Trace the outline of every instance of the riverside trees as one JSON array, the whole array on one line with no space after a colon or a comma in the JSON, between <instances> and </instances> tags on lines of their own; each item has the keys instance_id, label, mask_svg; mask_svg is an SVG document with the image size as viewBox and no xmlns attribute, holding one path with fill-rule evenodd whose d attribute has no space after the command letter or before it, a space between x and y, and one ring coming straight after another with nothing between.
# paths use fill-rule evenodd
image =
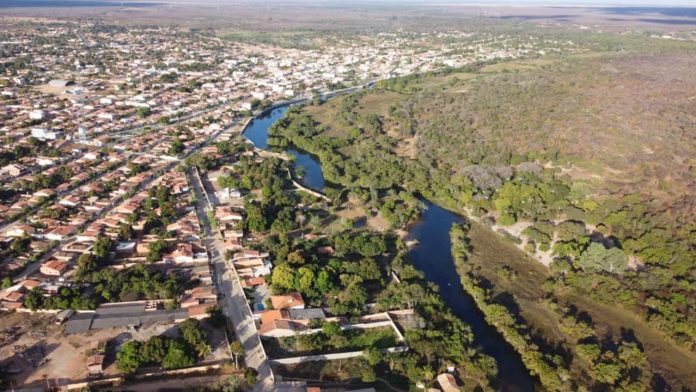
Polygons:
<instances>
[{"instance_id":1,"label":"riverside trees","mask_svg":"<svg viewBox=\"0 0 696 392\"><path fill-rule=\"evenodd\" d=\"M687 350L696 347L696 316L692 286L696 283L694 237L696 226L677 212L688 210L687 203L680 201L671 208L657 197L640 192L596 192L594 181L569 177L562 172L578 157L564 155L564 145L550 142L549 134L532 130L546 127L545 123L531 123L537 116L537 109L517 106L529 94L549 109L546 113L552 117L568 114L557 106L559 101L542 100L544 92L557 93L539 73L531 73L532 80L523 75L494 77L491 86L486 81L464 84L436 84L437 78L409 78L402 83L412 90L399 96L389 87L403 84L391 81L371 90L346 97L331 108L291 109L285 118L270 130L273 138L296 146L320 158L326 179L347 189L342 195L354 196L372 209L376 209L396 227L408 221L419 208L408 200L413 196L421 196L455 210L464 207L474 215L491 219L502 228L518 223L524 227L525 250L539 259L553 261L551 268L556 286L571 288L600 302L625 307ZM407 137L415 137L417 149L413 156L403 156L398 147ZM517 119L500 111L500 100L507 102L513 113L522 110ZM389 110L382 110L376 105L368 106L365 102L380 102L380 98L390 100ZM556 82L568 87L567 80L554 76ZM460 90L470 88L477 92L459 95ZM643 163L648 166L667 164L663 161ZM561 101L570 97L565 89L559 97ZM516 140L520 147L507 142L507 138ZM545 147L531 149L533 142ZM522 134L537 136L522 140ZM685 300L674 301L672 293ZM419 85L430 86L419 91Z\"/></svg>"}]
</instances>

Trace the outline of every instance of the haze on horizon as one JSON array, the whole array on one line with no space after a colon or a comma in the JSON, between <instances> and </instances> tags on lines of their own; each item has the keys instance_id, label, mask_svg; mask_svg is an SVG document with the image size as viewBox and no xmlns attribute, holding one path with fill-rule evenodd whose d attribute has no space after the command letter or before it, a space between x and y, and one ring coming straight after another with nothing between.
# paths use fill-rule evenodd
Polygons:
<instances>
[{"instance_id":1,"label":"haze on horizon","mask_svg":"<svg viewBox=\"0 0 696 392\"><path fill-rule=\"evenodd\" d=\"M490 5L531 6L627 6L656 7L656 8L677 6L682 7L696 7L696 1L690 0L670 0L662 2L655 0L533 0L529 1L509 0L358 0L350 3L350 5L388 4L431 5L471 5L475 6ZM299 3L321 5L329 4L346 5L342 0L266 0L262 1L234 0L208 0L205 2L216 3L238 4L241 3L252 3L257 5Z\"/></svg>"},{"instance_id":2,"label":"haze on horizon","mask_svg":"<svg viewBox=\"0 0 696 392\"><path fill-rule=\"evenodd\" d=\"M361 0L353 1L347 4L341 0L266 0L260 1L252 0L144 0L142 2L155 3L182 3L192 5L196 3L204 4L257 5L261 6L277 4L310 4L319 6L326 5L354 6L369 5L396 5L400 4L415 5L429 5L433 6L442 5L499 6L512 6L516 7L535 6L595 6L610 7L614 6L631 7L653 7L657 8L674 7L696 7L696 0L668 0L663 2L656 0L532 0L528 1L510 0ZM59 2L81 2L89 0L42 0L46 3ZM0 7L5 3L19 3L23 1L0 0ZM119 2L141 2L140 0L127 0ZM116 2L116 0L105 0Z\"/></svg>"}]
</instances>

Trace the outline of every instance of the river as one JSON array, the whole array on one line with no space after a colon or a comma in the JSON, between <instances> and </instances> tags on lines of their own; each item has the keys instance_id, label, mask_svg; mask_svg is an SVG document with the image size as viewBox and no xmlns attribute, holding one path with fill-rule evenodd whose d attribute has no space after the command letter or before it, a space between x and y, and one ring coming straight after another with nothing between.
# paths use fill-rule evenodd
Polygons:
<instances>
[{"instance_id":1,"label":"river","mask_svg":"<svg viewBox=\"0 0 696 392\"><path fill-rule=\"evenodd\" d=\"M487 323L471 297L462 289L451 252L451 245L449 231L453 224L462 221L462 217L429 202L425 202L427 207L420 219L412 228L409 234L409 239L417 240L419 245L411 251L411 257L416 267L423 271L427 280L438 285L440 295L448 307L472 329L475 341L486 354L495 358L499 369L499 391L534 391L534 381L522 363L520 357L495 329ZM284 115L289 107L280 107L254 119L242 134L258 148L268 149L268 128ZM295 164L305 173L301 182L306 186L319 191L323 190L325 184L320 163L310 155L289 148L285 150L296 158Z\"/></svg>"},{"instance_id":2,"label":"river","mask_svg":"<svg viewBox=\"0 0 696 392\"><path fill-rule=\"evenodd\" d=\"M255 118L244 131L243 135L254 144L257 148L268 149L268 129L278 120L283 117L289 106L282 106ZM295 158L295 166L301 170L297 171L303 173L301 180L302 184L310 188L318 191L322 191L325 185L322 169L320 163L310 155L290 148L284 150Z\"/></svg>"},{"instance_id":3,"label":"river","mask_svg":"<svg viewBox=\"0 0 696 392\"><path fill-rule=\"evenodd\" d=\"M415 266L425 274L426 279L438 285L440 296L448 307L461 319L471 327L476 343L480 345L484 352L496 359L499 370L500 391L534 391L534 381L524 366L519 355L504 339L496 329L488 324L472 298L461 286L451 251L449 232L453 224L462 222L463 218L443 208L426 201L426 208L419 221L413 226L408 235L409 239L418 241L418 246L411 251L411 258Z\"/></svg>"}]
</instances>

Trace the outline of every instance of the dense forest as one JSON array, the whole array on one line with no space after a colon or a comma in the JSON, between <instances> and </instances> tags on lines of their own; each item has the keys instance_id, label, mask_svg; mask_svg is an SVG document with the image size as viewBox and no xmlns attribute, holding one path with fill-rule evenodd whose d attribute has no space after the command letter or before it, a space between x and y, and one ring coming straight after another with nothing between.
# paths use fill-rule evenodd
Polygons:
<instances>
[{"instance_id":1,"label":"dense forest","mask_svg":"<svg viewBox=\"0 0 696 392\"><path fill-rule=\"evenodd\" d=\"M649 384L652 370L673 385L694 385L693 372L666 357L693 360L696 341L694 284L696 280L696 226L693 221L690 167L685 158L694 146L684 138L686 105L680 100L694 91L693 79L688 81L691 48L678 47L656 53L613 55L600 59L566 58L516 70L516 64L498 64L412 76L380 82L376 88L317 105L291 109L270 131L270 143L279 146L292 145L319 157L327 180L345 190L326 192L338 201L353 197L387 218L396 229L417 218L423 197L465 214L499 234L498 241L517 247L516 260L548 266L534 275L545 290L540 297L562 297L565 310L556 328L582 328L605 322L584 319L573 312L602 309L633 313L639 317L626 328L653 341L640 343L620 336L619 331L611 330L613 344L580 334L570 344L577 347L564 353L546 346L534 351L543 356L526 362L550 389L561 388L565 379L543 379L546 371L565 367L571 374L588 376L588 385L633 388ZM672 58L672 70L683 71L682 83L671 92L664 87L668 72L649 77L645 70L658 59L658 54ZM663 88L648 98L660 104L650 109L638 102L644 91L636 91L631 82L652 83L656 78ZM655 348L663 338L670 350L644 350L648 363L621 364L621 356L632 350L642 357L641 344ZM616 115L641 117L635 110L652 110L651 123L611 126ZM500 284L496 293L518 296L514 284ZM485 278L490 283L515 270L503 270ZM630 86L633 97L618 100L623 85ZM615 98L626 107L606 101L596 90L605 88L604 96ZM628 74L622 81L615 78L619 68ZM480 285L480 280L466 280L472 290ZM674 94L674 105L662 102L670 94ZM655 127L660 136L639 129ZM524 319L511 319L512 324L525 326ZM560 306L547 300L544 310ZM538 347L539 342L526 341L525 346ZM523 342L513 345L524 354ZM569 365L584 358L584 365ZM648 157L638 151L652 149ZM685 140L684 144L674 145L673 140ZM518 315L530 309L513 310Z\"/></svg>"},{"instance_id":2,"label":"dense forest","mask_svg":"<svg viewBox=\"0 0 696 392\"><path fill-rule=\"evenodd\" d=\"M276 294L299 292L308 305L314 308L323 308L333 316L343 316L354 322L366 313L365 304L374 303L376 311L413 309L415 314L400 322L409 351L385 353L375 347L392 341L394 337L375 332L362 336L334 332L331 325L325 325L325 332L275 343L284 347L291 346L309 352L321 352L338 349L365 348L367 357L353 361L349 373L365 382L374 382L378 375L398 385L407 385L422 382L430 384L448 364L458 368L466 383L488 390L496 386L497 367L494 360L475 347L471 329L447 309L436 291L408 261L408 248L402 239L390 233L381 234L348 225L338 226L331 234L319 236L301 236L297 234L322 232L338 218L324 202L303 193L294 192L288 177L288 163L275 158L243 157L227 175L219 177L218 182L224 186L232 186L245 191L246 230L262 239L252 247L269 252L275 266L269 278L272 292ZM283 347L269 346L275 353Z\"/></svg>"}]
</instances>

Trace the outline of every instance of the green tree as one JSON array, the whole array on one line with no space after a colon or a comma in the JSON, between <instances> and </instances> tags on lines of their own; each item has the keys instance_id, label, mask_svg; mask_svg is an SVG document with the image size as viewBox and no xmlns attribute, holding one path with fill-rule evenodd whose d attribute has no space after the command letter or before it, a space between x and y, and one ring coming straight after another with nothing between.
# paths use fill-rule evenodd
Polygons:
<instances>
[{"instance_id":1,"label":"green tree","mask_svg":"<svg viewBox=\"0 0 696 392\"><path fill-rule=\"evenodd\" d=\"M339 324L335 322L325 322L322 327L322 331L326 336L330 338L336 335L337 335L341 334L342 330Z\"/></svg>"},{"instance_id":2,"label":"green tree","mask_svg":"<svg viewBox=\"0 0 696 392\"><path fill-rule=\"evenodd\" d=\"M261 232L266 230L267 226L267 222L263 212L263 209L258 205L254 203L246 203L245 210L247 215L246 222L247 229L253 232Z\"/></svg>"},{"instance_id":3,"label":"green tree","mask_svg":"<svg viewBox=\"0 0 696 392\"><path fill-rule=\"evenodd\" d=\"M326 294L335 288L335 286L332 278L328 271L322 270L317 274L316 285L317 288L321 294Z\"/></svg>"},{"instance_id":4,"label":"green tree","mask_svg":"<svg viewBox=\"0 0 696 392\"><path fill-rule=\"evenodd\" d=\"M192 346L196 352L198 356L202 358L210 354L211 350L206 333L202 328L199 321L195 319L188 319L178 325L185 342Z\"/></svg>"},{"instance_id":5,"label":"green tree","mask_svg":"<svg viewBox=\"0 0 696 392\"><path fill-rule=\"evenodd\" d=\"M295 290L295 271L288 263L282 264L274 268L272 272L272 284L275 289L286 290Z\"/></svg>"},{"instance_id":6,"label":"green tree","mask_svg":"<svg viewBox=\"0 0 696 392\"><path fill-rule=\"evenodd\" d=\"M185 147L181 140L177 137L175 137L172 142L171 146L168 150L168 154L171 155L175 156L183 152Z\"/></svg>"},{"instance_id":7,"label":"green tree","mask_svg":"<svg viewBox=\"0 0 696 392\"><path fill-rule=\"evenodd\" d=\"M126 241L131 240L134 236L134 232L133 228L130 224L126 223L122 223L119 227L118 238L121 240Z\"/></svg>"},{"instance_id":8,"label":"green tree","mask_svg":"<svg viewBox=\"0 0 696 392\"><path fill-rule=\"evenodd\" d=\"M574 264L583 270L589 272L598 272L603 271L611 273L622 273L626 270L628 260L626 255L621 249L615 248L606 249L601 243L592 243L576 260Z\"/></svg>"},{"instance_id":9,"label":"green tree","mask_svg":"<svg viewBox=\"0 0 696 392\"><path fill-rule=\"evenodd\" d=\"M152 241L148 246L148 253L146 259L149 262L156 262L161 260L165 249L166 249L166 242L162 240Z\"/></svg>"},{"instance_id":10,"label":"green tree","mask_svg":"<svg viewBox=\"0 0 696 392\"><path fill-rule=\"evenodd\" d=\"M26 252L30 249L31 242L31 238L27 235L14 239L10 245L10 249L14 255L19 255Z\"/></svg>"},{"instance_id":11,"label":"green tree","mask_svg":"<svg viewBox=\"0 0 696 392\"><path fill-rule=\"evenodd\" d=\"M297 290L304 294L310 295L314 292L315 276L314 272L310 269L303 266L298 269L297 274Z\"/></svg>"},{"instance_id":12,"label":"green tree","mask_svg":"<svg viewBox=\"0 0 696 392\"><path fill-rule=\"evenodd\" d=\"M108 237L103 236L99 236L95 242L92 252L100 259L99 262L101 263L105 261L110 251L112 244L112 240Z\"/></svg>"},{"instance_id":13,"label":"green tree","mask_svg":"<svg viewBox=\"0 0 696 392\"><path fill-rule=\"evenodd\" d=\"M148 107L141 107L137 109L136 114L137 117L142 119L148 117L151 113L151 109Z\"/></svg>"},{"instance_id":14,"label":"green tree","mask_svg":"<svg viewBox=\"0 0 696 392\"><path fill-rule=\"evenodd\" d=\"M143 358L140 352L141 344L139 341L132 340L125 343L117 354L117 366L120 371L127 373L133 373L144 363Z\"/></svg>"},{"instance_id":15,"label":"green tree","mask_svg":"<svg viewBox=\"0 0 696 392\"><path fill-rule=\"evenodd\" d=\"M1 286L2 289L6 289L12 286L13 285L13 281L12 280L9 276L6 276L2 278L2 282L0 286Z\"/></svg>"},{"instance_id":16,"label":"green tree","mask_svg":"<svg viewBox=\"0 0 696 392\"><path fill-rule=\"evenodd\" d=\"M161 336L153 336L140 346L140 350L141 358L143 362L148 363L154 363L158 364L162 362L165 356L168 351L169 339Z\"/></svg>"},{"instance_id":17,"label":"green tree","mask_svg":"<svg viewBox=\"0 0 696 392\"><path fill-rule=\"evenodd\" d=\"M170 343L166 354L162 361L162 367L166 369L173 369L186 367L194 365L196 361L194 356L186 346L185 344L176 340L170 341Z\"/></svg>"},{"instance_id":18,"label":"green tree","mask_svg":"<svg viewBox=\"0 0 696 392\"><path fill-rule=\"evenodd\" d=\"M249 386L253 386L256 382L258 377L258 372L256 369L248 367L245 371L244 377L246 382Z\"/></svg>"},{"instance_id":19,"label":"green tree","mask_svg":"<svg viewBox=\"0 0 696 392\"><path fill-rule=\"evenodd\" d=\"M80 255L77 261L77 276L81 279L83 279L93 272L97 270L98 266L94 255L88 253L84 253Z\"/></svg>"},{"instance_id":20,"label":"green tree","mask_svg":"<svg viewBox=\"0 0 696 392\"><path fill-rule=\"evenodd\" d=\"M40 288L36 287L28 292L24 299L24 305L31 310L36 310L41 309L44 303L45 298Z\"/></svg>"}]
</instances>

